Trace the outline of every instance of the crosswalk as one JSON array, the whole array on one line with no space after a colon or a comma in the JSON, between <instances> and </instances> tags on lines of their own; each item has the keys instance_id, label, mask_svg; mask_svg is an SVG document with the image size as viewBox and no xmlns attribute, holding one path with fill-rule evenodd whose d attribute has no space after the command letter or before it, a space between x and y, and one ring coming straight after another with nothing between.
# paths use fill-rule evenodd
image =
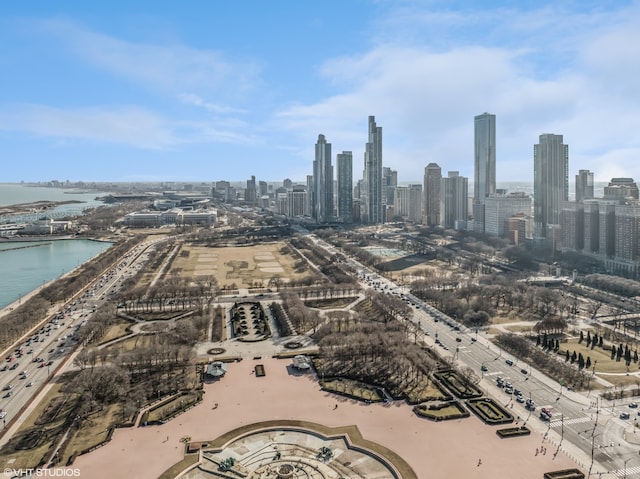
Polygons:
<instances>
[{"instance_id":1,"label":"crosswalk","mask_svg":"<svg viewBox=\"0 0 640 479\"><path fill-rule=\"evenodd\" d=\"M620 469L610 472L619 477L625 477L629 479L636 478L640 478L640 466L632 466L625 469Z\"/></svg>"},{"instance_id":2,"label":"crosswalk","mask_svg":"<svg viewBox=\"0 0 640 479\"><path fill-rule=\"evenodd\" d=\"M593 422L591 418L587 416L582 417L567 419L553 419L550 424L552 428L557 427L561 427L563 423L565 426L573 424L576 424L588 422Z\"/></svg>"}]
</instances>

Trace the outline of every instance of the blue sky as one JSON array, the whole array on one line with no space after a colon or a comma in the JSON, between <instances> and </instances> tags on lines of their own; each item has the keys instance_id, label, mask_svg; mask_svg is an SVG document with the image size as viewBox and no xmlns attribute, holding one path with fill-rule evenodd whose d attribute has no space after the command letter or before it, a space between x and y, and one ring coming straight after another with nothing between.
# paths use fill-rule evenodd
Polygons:
<instances>
[{"instance_id":1,"label":"blue sky","mask_svg":"<svg viewBox=\"0 0 640 479\"><path fill-rule=\"evenodd\" d=\"M425 165L434 161L443 168L473 178L473 116L487 111L497 116L497 181L533 180L533 145L542 133L562 134L569 147L569 181L581 169L592 169L598 182L617 176L640 176L640 1L534 1L327 0L323 2L293 1L87 1L0 2L0 182L62 179L93 181L183 181L244 180L253 174L260 180L304 179L311 171L317 134L325 134L335 154L347 149L354 152L354 180L361 176L368 115L374 115L383 132L383 164L397 170L399 182L421 182Z\"/></svg>"}]
</instances>

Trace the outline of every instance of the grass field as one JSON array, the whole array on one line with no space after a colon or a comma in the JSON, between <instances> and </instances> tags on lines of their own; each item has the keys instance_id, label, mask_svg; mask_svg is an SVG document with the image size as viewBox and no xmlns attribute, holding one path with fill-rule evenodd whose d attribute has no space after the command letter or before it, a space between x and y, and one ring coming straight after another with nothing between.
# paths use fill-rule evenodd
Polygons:
<instances>
[{"instance_id":1,"label":"grass field","mask_svg":"<svg viewBox=\"0 0 640 479\"><path fill-rule=\"evenodd\" d=\"M593 370L593 363L597 361L595 373L620 373L635 372L639 370L638 364L632 362L628 371L624 360L619 361L611 360L611 354L609 350L605 350L597 346L592 349L586 346L586 342L578 343L578 338L571 338L568 342L560 344L560 354L563 355L567 350L572 354L574 350L577 354L582 353L585 359L591 357L591 366L590 370ZM603 376L603 378L609 380L608 378Z\"/></svg>"},{"instance_id":2,"label":"grass field","mask_svg":"<svg viewBox=\"0 0 640 479\"><path fill-rule=\"evenodd\" d=\"M24 468L32 468L38 465L43 457L54 443L62 432L62 428L66 415L73 405L73 401L68 401L68 403L57 416L55 420L45 425L36 425L35 423L45 410L54 398L61 396L61 383L55 383L47 395L37 406L3 449L0 455L0 463L15 469ZM14 448L20 438L34 431L44 431L43 440L36 448L25 450L14 450Z\"/></svg>"},{"instance_id":3,"label":"grass field","mask_svg":"<svg viewBox=\"0 0 640 479\"><path fill-rule=\"evenodd\" d=\"M297 258L289 254L282 254L281 249L286 245L282 242L275 242L243 247L233 247L215 248L185 245L182 251L188 251L188 255L178 255L172 266L172 270L180 270L180 274L187 277L214 276L217 280L220 287L230 287L234 285L238 288L259 287L266 287L271 279L277 276L284 282L294 279L300 279L310 273L295 273L294 268Z\"/></svg>"},{"instance_id":4,"label":"grass field","mask_svg":"<svg viewBox=\"0 0 640 479\"><path fill-rule=\"evenodd\" d=\"M110 326L105 334L102 338L99 344L103 344L115 339L125 336L128 334L127 328L132 324L129 321L121 320L116 323Z\"/></svg>"},{"instance_id":5,"label":"grass field","mask_svg":"<svg viewBox=\"0 0 640 479\"><path fill-rule=\"evenodd\" d=\"M122 418L122 405L114 404L107 408L91 415L88 420L84 423L80 429L76 430L65 449L64 454L60 459L60 464L66 464L69 457L82 451L93 447L101 443L106 440L109 429L117 424Z\"/></svg>"}]
</instances>

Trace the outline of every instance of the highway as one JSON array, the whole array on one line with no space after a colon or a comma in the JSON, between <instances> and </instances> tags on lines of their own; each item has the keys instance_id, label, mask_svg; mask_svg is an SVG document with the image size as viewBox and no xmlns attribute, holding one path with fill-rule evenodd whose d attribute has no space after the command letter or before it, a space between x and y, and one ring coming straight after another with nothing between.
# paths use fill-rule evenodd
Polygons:
<instances>
[{"instance_id":1,"label":"highway","mask_svg":"<svg viewBox=\"0 0 640 479\"><path fill-rule=\"evenodd\" d=\"M136 246L130 251L114 266L90 284L73 299L64 305L55 313L44 320L28 334L22 338L15 350L5 352L0 365L0 407L3 431L9 422L28 404L32 401L39 390L46 384L50 377L75 349L77 345L74 334L110 296L119 290L123 281L146 263L150 259L153 245L161 241L156 239ZM1 446L9 437L2 437ZM14 359L8 361L9 356ZM73 366L67 363L66 367ZM21 348L22 354L18 352Z\"/></svg>"}]
</instances>

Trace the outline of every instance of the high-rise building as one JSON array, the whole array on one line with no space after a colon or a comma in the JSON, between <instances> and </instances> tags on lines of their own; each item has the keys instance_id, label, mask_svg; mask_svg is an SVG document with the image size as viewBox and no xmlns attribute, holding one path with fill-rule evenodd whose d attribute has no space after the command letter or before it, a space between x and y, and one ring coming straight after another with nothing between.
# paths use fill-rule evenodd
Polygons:
<instances>
[{"instance_id":1,"label":"high-rise building","mask_svg":"<svg viewBox=\"0 0 640 479\"><path fill-rule=\"evenodd\" d=\"M365 147L364 164L363 187L361 191L361 218L363 223L374 224L379 224L384 222L385 214L383 207L382 166L382 127L377 126L375 120L375 116L369 116L368 121L368 141Z\"/></svg>"},{"instance_id":2,"label":"high-rise building","mask_svg":"<svg viewBox=\"0 0 640 479\"><path fill-rule=\"evenodd\" d=\"M633 178L612 178L608 185L604 189L604 197L612 199L621 199L628 198L639 199L639 190Z\"/></svg>"},{"instance_id":3,"label":"high-rise building","mask_svg":"<svg viewBox=\"0 0 640 479\"><path fill-rule=\"evenodd\" d=\"M507 194L492 194L485 198L485 233L491 235L505 237L507 230L507 221L511 216L518 215L531 215L531 197L523 192L514 192Z\"/></svg>"},{"instance_id":4,"label":"high-rise building","mask_svg":"<svg viewBox=\"0 0 640 479\"><path fill-rule=\"evenodd\" d=\"M408 221L415 223L422 223L422 185L418 184L413 185L396 187L394 193L394 215L403 217Z\"/></svg>"},{"instance_id":5,"label":"high-rise building","mask_svg":"<svg viewBox=\"0 0 640 479\"><path fill-rule=\"evenodd\" d=\"M397 171L387 167L383 167L383 203L386 205L394 205L394 191L397 186Z\"/></svg>"},{"instance_id":6,"label":"high-rise building","mask_svg":"<svg viewBox=\"0 0 640 479\"><path fill-rule=\"evenodd\" d=\"M473 203L474 229L479 232L484 232L484 211L485 199L496 192L496 118L494 114L485 113L474 117L474 195Z\"/></svg>"},{"instance_id":7,"label":"high-rise building","mask_svg":"<svg viewBox=\"0 0 640 479\"><path fill-rule=\"evenodd\" d=\"M567 202L563 204L561 229L562 239L562 246L564 250L582 251L584 248L585 227L584 229L584 201L576 201L574 202Z\"/></svg>"},{"instance_id":8,"label":"high-rise building","mask_svg":"<svg viewBox=\"0 0 640 479\"><path fill-rule=\"evenodd\" d=\"M539 138L539 143L534 145L534 209L535 237L540 238L547 238L550 227L560 225L563 204L568 200L568 145L563 144L563 135L543 134Z\"/></svg>"},{"instance_id":9,"label":"high-rise building","mask_svg":"<svg viewBox=\"0 0 640 479\"><path fill-rule=\"evenodd\" d=\"M337 206L338 204L337 212L338 220L345 223L351 223L353 220L353 156L351 151L344 151L337 155Z\"/></svg>"},{"instance_id":10,"label":"high-rise building","mask_svg":"<svg viewBox=\"0 0 640 479\"><path fill-rule=\"evenodd\" d=\"M575 198L576 202L580 202L586 199L590 199L594 198L594 175L592 171L580 169L578 173L575 178Z\"/></svg>"},{"instance_id":11,"label":"high-rise building","mask_svg":"<svg viewBox=\"0 0 640 479\"><path fill-rule=\"evenodd\" d=\"M251 176L251 178L246 181L246 186L244 198L246 203L252 205L256 205L257 196L257 192L256 181L255 176Z\"/></svg>"},{"instance_id":12,"label":"high-rise building","mask_svg":"<svg viewBox=\"0 0 640 479\"><path fill-rule=\"evenodd\" d=\"M449 171L447 177L443 177L441 190L442 196L442 223L445 228L466 229L468 216L468 178L460 176L458 171Z\"/></svg>"},{"instance_id":13,"label":"high-rise building","mask_svg":"<svg viewBox=\"0 0 640 479\"><path fill-rule=\"evenodd\" d=\"M317 142L315 146L315 159L313 165L313 210L312 214L318 223L324 223L333 220L333 168L331 160L331 144L327 142L325 136L320 134Z\"/></svg>"},{"instance_id":14,"label":"high-rise building","mask_svg":"<svg viewBox=\"0 0 640 479\"><path fill-rule=\"evenodd\" d=\"M425 167L423 191L424 191L424 219L423 223L429 226L436 226L441 224L441 189L442 175L441 168L435 163L430 163Z\"/></svg>"}]
</instances>

